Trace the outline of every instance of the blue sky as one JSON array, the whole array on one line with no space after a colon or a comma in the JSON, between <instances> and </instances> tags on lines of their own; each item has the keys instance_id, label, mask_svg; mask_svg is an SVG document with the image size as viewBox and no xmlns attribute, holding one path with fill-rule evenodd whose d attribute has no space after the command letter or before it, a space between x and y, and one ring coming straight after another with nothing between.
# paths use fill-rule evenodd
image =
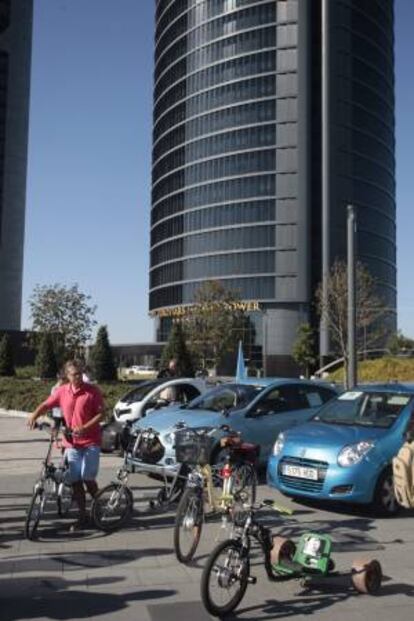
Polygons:
<instances>
[{"instance_id":1,"label":"blue sky","mask_svg":"<svg viewBox=\"0 0 414 621\"><path fill-rule=\"evenodd\" d=\"M96 319L108 325L111 343L153 341L153 322L148 317L148 285L152 75L153 53L153 0L35 0L33 44L23 308L23 328L30 327L27 300L36 284L78 283L81 290L91 295L98 307ZM414 287L411 280L413 233L412 196L414 124L414 82L412 78L414 6L413 0L396 0L396 63L398 296L399 327L405 334L414 337Z\"/></svg>"}]
</instances>

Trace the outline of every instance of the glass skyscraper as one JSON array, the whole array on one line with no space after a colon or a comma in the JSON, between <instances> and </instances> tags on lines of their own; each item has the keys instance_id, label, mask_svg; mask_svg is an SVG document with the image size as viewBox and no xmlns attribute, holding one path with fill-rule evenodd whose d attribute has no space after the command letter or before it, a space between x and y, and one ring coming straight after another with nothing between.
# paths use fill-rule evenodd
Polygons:
<instances>
[{"instance_id":1,"label":"glass skyscraper","mask_svg":"<svg viewBox=\"0 0 414 621\"><path fill-rule=\"evenodd\" d=\"M293 372L291 352L298 325L313 318L313 294L321 278L321 136L322 132L321 57L321 0L157 0L156 5L152 204L151 219L150 310L157 318L157 340L166 340L171 321L169 310L193 302L195 292L202 282L213 279L238 292L241 300L258 302L260 310L251 314L256 345L266 350L268 374ZM329 39L330 247L331 259L346 256L346 205L351 202L358 210L358 257L379 281L379 292L390 309L396 308L394 125L393 0L329 0Z\"/></svg>"},{"instance_id":2,"label":"glass skyscraper","mask_svg":"<svg viewBox=\"0 0 414 621\"><path fill-rule=\"evenodd\" d=\"M25 209L29 100L32 23L32 0L0 0L0 330L20 330Z\"/></svg>"}]
</instances>

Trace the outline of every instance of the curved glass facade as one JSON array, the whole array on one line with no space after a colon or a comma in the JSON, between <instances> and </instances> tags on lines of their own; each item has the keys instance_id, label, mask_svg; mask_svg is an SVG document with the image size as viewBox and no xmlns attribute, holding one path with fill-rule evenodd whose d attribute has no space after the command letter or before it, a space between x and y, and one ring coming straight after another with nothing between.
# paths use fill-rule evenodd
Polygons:
<instances>
[{"instance_id":1,"label":"curved glass facade","mask_svg":"<svg viewBox=\"0 0 414 621\"><path fill-rule=\"evenodd\" d=\"M226 286L238 291L243 300L256 300L277 316L270 329L290 334L284 341L273 344L276 353L289 355L298 323L308 319L314 291L321 278L321 0L159 0L156 4L150 287L150 311L193 302L194 291L206 279L222 280ZM396 306L394 138L393 0L331 0L330 96L331 102L331 258L346 255L346 205L352 202L358 209L358 253L379 281L381 293L391 308Z\"/></svg>"},{"instance_id":2,"label":"curved glass facade","mask_svg":"<svg viewBox=\"0 0 414 621\"><path fill-rule=\"evenodd\" d=\"M335 72L332 77L335 81L333 108L336 112L333 121L332 139L337 159L334 171L333 200L336 207L333 213L332 238L339 253L345 254L345 241L344 229L346 216L340 207L345 199L357 207L359 259L365 263L378 280L381 294L388 307L396 309L396 242L394 128L394 75L393 0L348 0L336 3L332 18L337 35L334 44L332 65Z\"/></svg>"},{"instance_id":3,"label":"curved glass facade","mask_svg":"<svg viewBox=\"0 0 414 621\"><path fill-rule=\"evenodd\" d=\"M297 65L297 2L284 3L266 0L213 0L206 2L177 0L157 3L155 56L153 178L152 199L150 309L190 302L199 283L210 278L226 280L226 285L238 290L244 299L274 301L277 275L294 274L296 245L293 209L288 236L277 232L277 200L297 199ZM285 251L290 260L280 260L278 254Z\"/></svg>"}]
</instances>

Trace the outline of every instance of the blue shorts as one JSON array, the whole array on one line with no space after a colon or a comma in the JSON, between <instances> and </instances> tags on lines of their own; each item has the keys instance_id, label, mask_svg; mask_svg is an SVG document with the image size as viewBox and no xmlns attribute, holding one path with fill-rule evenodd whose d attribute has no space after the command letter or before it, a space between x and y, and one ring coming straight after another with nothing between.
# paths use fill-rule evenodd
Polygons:
<instances>
[{"instance_id":1,"label":"blue shorts","mask_svg":"<svg viewBox=\"0 0 414 621\"><path fill-rule=\"evenodd\" d=\"M91 446L83 448L67 448L65 454L68 463L70 483L73 483L84 480L89 481L94 481L97 477L99 467L100 451L100 447L96 446Z\"/></svg>"}]
</instances>

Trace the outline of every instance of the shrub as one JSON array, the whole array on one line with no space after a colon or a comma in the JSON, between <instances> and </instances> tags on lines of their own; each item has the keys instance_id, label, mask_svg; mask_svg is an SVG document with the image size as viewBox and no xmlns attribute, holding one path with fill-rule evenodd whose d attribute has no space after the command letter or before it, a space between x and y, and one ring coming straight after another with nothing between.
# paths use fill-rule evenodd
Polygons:
<instances>
[{"instance_id":1,"label":"shrub","mask_svg":"<svg viewBox=\"0 0 414 621\"><path fill-rule=\"evenodd\" d=\"M97 381L112 381L117 379L117 372L113 357L112 351L109 342L108 334L106 326L101 326L98 331L96 341L91 353L91 359L94 375Z\"/></svg>"},{"instance_id":2,"label":"shrub","mask_svg":"<svg viewBox=\"0 0 414 621\"><path fill-rule=\"evenodd\" d=\"M55 378L58 371L58 367L54 349L54 346L52 336L48 333L43 333L40 341L35 363L37 375L41 378Z\"/></svg>"},{"instance_id":3,"label":"shrub","mask_svg":"<svg viewBox=\"0 0 414 621\"><path fill-rule=\"evenodd\" d=\"M4 334L0 342L0 376L5 377L13 377L15 374L14 361L12 344L9 335Z\"/></svg>"},{"instance_id":4,"label":"shrub","mask_svg":"<svg viewBox=\"0 0 414 621\"><path fill-rule=\"evenodd\" d=\"M161 369L167 367L170 360L175 359L177 360L178 374L183 377L194 377L194 367L191 355L187 347L183 330L180 323L174 323L167 343L163 350L160 365Z\"/></svg>"}]
</instances>

